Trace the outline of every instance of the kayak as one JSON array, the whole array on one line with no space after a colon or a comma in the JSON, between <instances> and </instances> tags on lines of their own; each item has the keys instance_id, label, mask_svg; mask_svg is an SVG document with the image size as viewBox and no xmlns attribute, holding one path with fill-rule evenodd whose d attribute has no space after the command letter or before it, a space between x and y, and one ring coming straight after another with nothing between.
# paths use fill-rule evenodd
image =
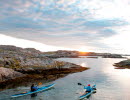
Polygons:
<instances>
[{"instance_id":1,"label":"kayak","mask_svg":"<svg viewBox=\"0 0 130 100\"><path fill-rule=\"evenodd\" d=\"M96 85L93 85L92 87L92 91L89 93L87 93L79 97L79 100L83 99L89 96L93 93L96 92Z\"/></svg>"},{"instance_id":2,"label":"kayak","mask_svg":"<svg viewBox=\"0 0 130 100\"><path fill-rule=\"evenodd\" d=\"M36 93L47 90L53 87L54 87L55 84L54 83L52 84L38 88L36 91L31 92L31 91L24 93L17 94L10 96L13 98L23 96L32 94Z\"/></svg>"},{"instance_id":3,"label":"kayak","mask_svg":"<svg viewBox=\"0 0 130 100\"><path fill-rule=\"evenodd\" d=\"M80 96L79 99L80 100L85 98L89 96L93 93L96 92L96 85L93 85L92 87L92 91L90 93L86 93L86 94Z\"/></svg>"}]
</instances>

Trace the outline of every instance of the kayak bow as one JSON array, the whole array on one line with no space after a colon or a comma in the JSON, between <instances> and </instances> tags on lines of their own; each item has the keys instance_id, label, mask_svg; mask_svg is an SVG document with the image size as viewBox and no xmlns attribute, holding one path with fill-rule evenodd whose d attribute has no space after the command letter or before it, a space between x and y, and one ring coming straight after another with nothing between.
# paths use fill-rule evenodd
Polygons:
<instances>
[{"instance_id":1,"label":"kayak bow","mask_svg":"<svg viewBox=\"0 0 130 100\"><path fill-rule=\"evenodd\" d=\"M52 84L38 88L36 91L31 92L31 91L24 93L17 94L10 96L13 98L22 96L29 95L35 93L36 93L47 90L53 87L55 84L54 83Z\"/></svg>"}]
</instances>

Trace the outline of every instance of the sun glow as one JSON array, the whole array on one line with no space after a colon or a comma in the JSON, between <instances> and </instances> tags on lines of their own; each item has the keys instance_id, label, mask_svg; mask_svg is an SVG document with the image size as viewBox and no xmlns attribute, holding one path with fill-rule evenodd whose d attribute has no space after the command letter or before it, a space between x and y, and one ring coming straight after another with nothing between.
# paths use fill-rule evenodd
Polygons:
<instances>
[{"instance_id":1,"label":"sun glow","mask_svg":"<svg viewBox=\"0 0 130 100\"><path fill-rule=\"evenodd\" d=\"M85 63L81 63L81 65L82 67L86 67L86 64Z\"/></svg>"}]
</instances>

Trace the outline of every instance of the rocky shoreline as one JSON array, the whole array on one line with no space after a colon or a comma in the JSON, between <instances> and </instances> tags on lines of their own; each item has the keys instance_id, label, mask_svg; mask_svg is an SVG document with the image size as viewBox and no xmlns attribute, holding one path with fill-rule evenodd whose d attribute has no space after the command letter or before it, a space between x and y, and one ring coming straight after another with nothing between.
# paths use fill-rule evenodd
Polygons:
<instances>
[{"instance_id":1,"label":"rocky shoreline","mask_svg":"<svg viewBox=\"0 0 130 100\"><path fill-rule=\"evenodd\" d=\"M55 58L62 58L60 57L69 58L79 58L79 56L91 56L91 58L99 58L93 56L100 56L104 58L122 58L122 56L118 54L102 53L88 52L70 51L62 50L51 52L42 52L33 48L22 48L14 46L6 45L0 45L0 89L2 89L11 88L22 84L31 83L35 81L42 80L48 81L50 80L54 80L61 77L65 76L70 73L79 72L89 69L86 67L82 67L82 66L67 62L59 61L55 60ZM115 64L115 66L120 66L120 64Z\"/></svg>"},{"instance_id":2,"label":"rocky shoreline","mask_svg":"<svg viewBox=\"0 0 130 100\"><path fill-rule=\"evenodd\" d=\"M4 45L0 45L0 87L1 91L3 89L12 88L19 85L29 83L35 82L39 80L46 80L44 81L54 80L58 78L62 77L70 73L79 72L88 69L88 68L82 66L67 62L59 61L43 56L43 52L37 50L33 48L26 48L24 49L19 47Z\"/></svg>"},{"instance_id":3,"label":"rocky shoreline","mask_svg":"<svg viewBox=\"0 0 130 100\"><path fill-rule=\"evenodd\" d=\"M130 69L130 59L126 60L125 60L118 63L116 63L113 65L117 68L115 69L123 69L127 68Z\"/></svg>"},{"instance_id":4,"label":"rocky shoreline","mask_svg":"<svg viewBox=\"0 0 130 100\"><path fill-rule=\"evenodd\" d=\"M45 69L47 70L43 69L39 69L39 71L29 71L25 73L29 73L27 74L25 74L20 77L14 78L8 80L2 81L0 83L0 90L11 88L13 88L24 84L25 85L31 83L35 83L35 82L40 80L44 81L42 80L47 81L52 81L65 76L71 73L80 72L81 72L88 69L89 68L83 67L79 66L81 67L62 68L60 69L53 68L55 69Z\"/></svg>"}]
</instances>

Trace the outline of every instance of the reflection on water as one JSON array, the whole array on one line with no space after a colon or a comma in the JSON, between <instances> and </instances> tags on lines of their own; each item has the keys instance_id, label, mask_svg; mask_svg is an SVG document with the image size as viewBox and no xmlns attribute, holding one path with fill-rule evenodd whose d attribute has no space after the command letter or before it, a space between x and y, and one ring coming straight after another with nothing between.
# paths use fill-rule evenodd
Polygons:
<instances>
[{"instance_id":1,"label":"reflection on water","mask_svg":"<svg viewBox=\"0 0 130 100\"><path fill-rule=\"evenodd\" d=\"M85 63L83 63L79 64L83 67L87 67Z\"/></svg>"},{"instance_id":2,"label":"reflection on water","mask_svg":"<svg viewBox=\"0 0 130 100\"><path fill-rule=\"evenodd\" d=\"M68 60L74 63L79 64L79 62L82 66L82 64L86 64L87 66L91 68L90 70L80 73L81 79L82 77L82 81L85 85L85 83L89 83L93 84L96 83L97 85L97 89L98 89L96 94L94 95L92 100L130 100L130 95L129 97L130 89L130 85L129 87L130 79L130 69L115 69L113 65L113 64L123 60L125 59L118 59L104 58L94 59L86 58L82 58L80 59L60 59L64 61L68 61Z\"/></svg>"},{"instance_id":3,"label":"reflection on water","mask_svg":"<svg viewBox=\"0 0 130 100\"><path fill-rule=\"evenodd\" d=\"M80 83L79 82L85 85L87 85L89 82L91 85L96 84L97 86L97 93L93 95L88 99L91 100L130 100L130 84L129 86L130 80L130 69L114 69L113 63L114 64L124 59L101 58L96 59L90 58L60 58L59 60L63 61L70 62L83 66L88 67L90 67L90 69L82 72L71 74L63 78L57 80L53 82L56 83L55 87L56 88L45 92L38 93L36 97L32 98L30 96L26 96L15 99L10 99L13 100L79 100L77 99L84 91L83 86L80 86L76 83ZM20 87L18 88L5 90L5 91L0 92L0 98L4 98L8 96L16 93L26 91L23 89L27 89L30 87ZM11 100L9 99L3 99L6 100ZM18 90L19 88L19 91L15 91Z\"/></svg>"},{"instance_id":4,"label":"reflection on water","mask_svg":"<svg viewBox=\"0 0 130 100\"><path fill-rule=\"evenodd\" d=\"M125 82L126 84L126 81L130 81L129 77L130 79L130 69L115 69L114 67L110 67L110 65L108 64L106 64L105 67L102 68L103 72L109 75L116 80L118 80L122 82L122 83ZM111 59L108 59L108 63L111 63Z\"/></svg>"}]
</instances>

